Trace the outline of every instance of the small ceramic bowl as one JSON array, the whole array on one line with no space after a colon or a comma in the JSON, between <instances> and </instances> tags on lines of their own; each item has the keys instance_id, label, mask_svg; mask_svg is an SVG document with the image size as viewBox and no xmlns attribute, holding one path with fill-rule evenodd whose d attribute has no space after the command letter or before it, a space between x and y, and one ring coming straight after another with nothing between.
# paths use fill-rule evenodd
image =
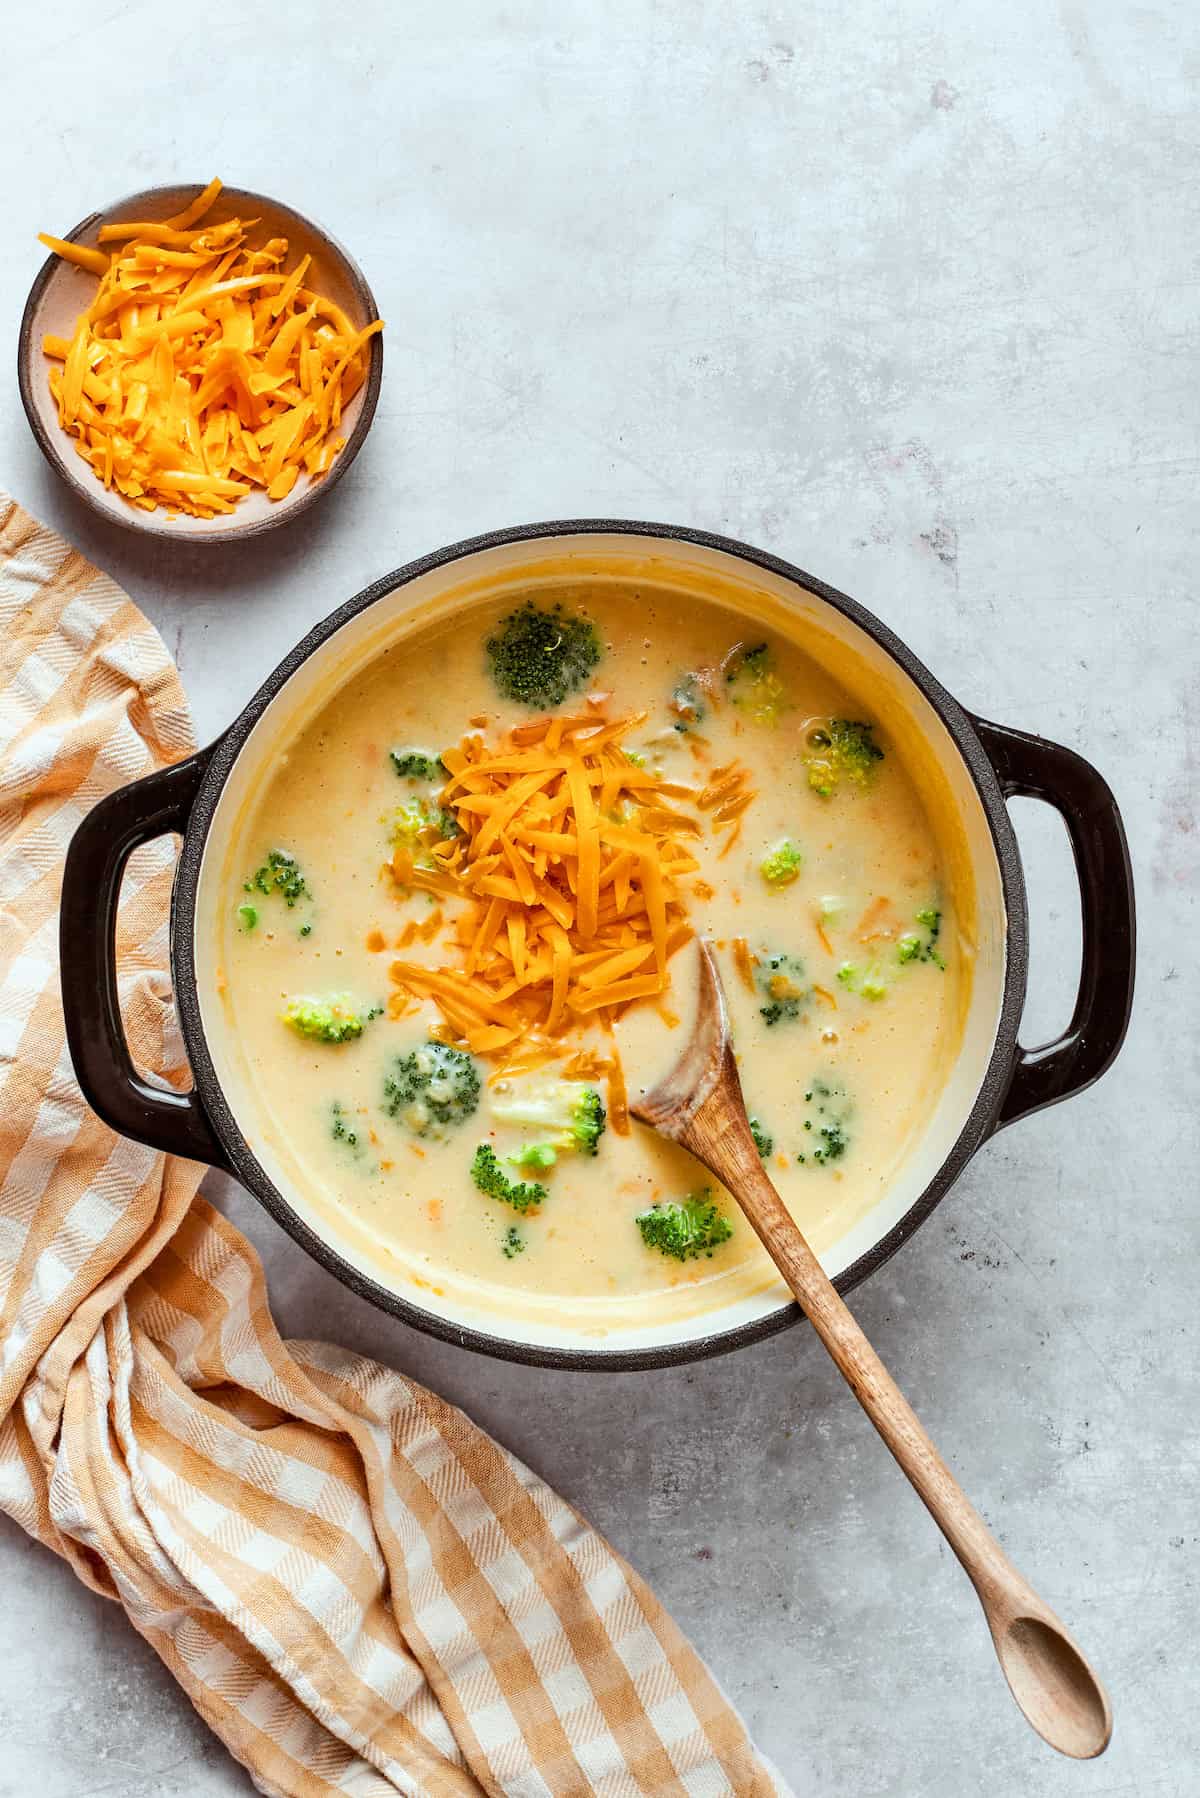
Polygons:
<instances>
[{"instance_id":1,"label":"small ceramic bowl","mask_svg":"<svg viewBox=\"0 0 1200 1798\"><path fill-rule=\"evenodd\" d=\"M340 431L346 442L325 475L315 480L303 473L285 500L273 501L257 488L238 502L235 512L204 519L181 513L170 520L162 507L151 513L133 506L115 490L107 490L76 450L74 439L61 429L49 384L49 363L41 347L45 333L71 337L78 314L90 304L96 289L96 276L52 254L37 274L24 309L18 341L18 382L23 405L35 438L53 468L95 512L126 527L164 539L225 543L256 536L289 520L311 507L341 478L356 457L372 421L382 380L382 333L370 338L368 377L344 409ZM317 224L280 202L246 190L226 187L205 217L204 224L217 224L233 216L257 220L255 242L279 235L289 240L288 266L305 253L313 257L308 282L339 305L358 329L378 316L375 300L356 262ZM130 195L91 215L64 236L90 248L97 247L99 228L112 221L160 221L180 213L200 191L203 183L157 187Z\"/></svg>"}]
</instances>

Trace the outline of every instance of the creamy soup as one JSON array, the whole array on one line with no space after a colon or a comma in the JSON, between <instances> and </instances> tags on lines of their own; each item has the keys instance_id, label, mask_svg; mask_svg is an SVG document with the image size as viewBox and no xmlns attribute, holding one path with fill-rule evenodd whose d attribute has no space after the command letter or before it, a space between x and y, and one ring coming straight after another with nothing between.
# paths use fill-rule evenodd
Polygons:
<instances>
[{"instance_id":1,"label":"creamy soup","mask_svg":"<svg viewBox=\"0 0 1200 1798\"><path fill-rule=\"evenodd\" d=\"M765 1166L819 1254L875 1203L928 1121L958 1043L970 972L945 853L900 743L799 644L700 599L651 588L575 584L436 624L373 656L276 755L232 835L219 928L218 979L228 1030L255 1094L260 1128L301 1192L382 1270L487 1311L563 1316L598 1334L669 1304L708 1310L764 1288L776 1276L734 1203L688 1155L628 1118L624 1096L652 1085L678 1054L692 1013L698 935L714 941L729 1003L742 1084Z\"/></svg>"}]
</instances>

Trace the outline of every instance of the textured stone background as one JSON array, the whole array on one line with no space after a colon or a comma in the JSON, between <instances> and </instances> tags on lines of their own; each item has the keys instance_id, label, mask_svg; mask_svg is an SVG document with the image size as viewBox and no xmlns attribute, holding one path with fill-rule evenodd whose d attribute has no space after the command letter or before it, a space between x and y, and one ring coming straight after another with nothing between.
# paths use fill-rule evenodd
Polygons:
<instances>
[{"instance_id":1,"label":"textured stone background","mask_svg":"<svg viewBox=\"0 0 1200 1798\"><path fill-rule=\"evenodd\" d=\"M1090 1768L1060 1762L1032 1738L1005 1695L971 1592L807 1332L723 1360L661 1375L587 1378L506 1368L424 1340L344 1294L226 1182L209 1187L262 1248L285 1332L335 1335L398 1363L464 1404L586 1510L659 1588L801 1793L860 1798L1181 1798L1198 1790L1196 1313L1198 1060L1195 1015L1197 836L1197 283L1200 24L1190 0L819 4L734 8L714 0L483 4L175 8L63 1L7 10L0 101L8 238L0 296L11 351L42 228L65 229L99 202L155 181L220 174L297 201L357 249L389 323L386 383L369 447L326 508L248 554L165 552L95 525L43 469L9 378L0 397L0 480L119 578L164 630L190 685L203 737L228 720L296 636L348 594L412 555L490 526L590 512L691 522L774 548L861 598L902 634L968 706L1080 747L1109 775L1126 810L1141 898L1142 982L1120 1069L1085 1097L1015 1128L985 1150L919 1236L854 1301L864 1323L1011 1551L1092 1650L1111 1682L1118 1728L1108 1759ZM46 1553L0 1522L0 1798L208 1798L249 1789L140 1640ZM1066 841L1048 814L1016 807L1030 869L1034 962L1026 1041L1043 1039L1069 1012L1079 925Z\"/></svg>"}]
</instances>

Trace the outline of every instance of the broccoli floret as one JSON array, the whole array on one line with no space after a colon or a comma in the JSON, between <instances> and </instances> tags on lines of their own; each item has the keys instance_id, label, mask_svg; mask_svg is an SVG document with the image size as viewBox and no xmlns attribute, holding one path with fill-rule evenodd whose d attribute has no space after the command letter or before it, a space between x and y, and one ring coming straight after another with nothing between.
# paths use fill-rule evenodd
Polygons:
<instances>
[{"instance_id":1,"label":"broccoli floret","mask_svg":"<svg viewBox=\"0 0 1200 1798\"><path fill-rule=\"evenodd\" d=\"M707 709L701 697L701 689L695 674L689 673L678 682L673 691L669 704L671 711L676 715L674 725L676 732L685 733L697 727L704 721Z\"/></svg>"},{"instance_id":2,"label":"broccoli floret","mask_svg":"<svg viewBox=\"0 0 1200 1798\"><path fill-rule=\"evenodd\" d=\"M941 925L941 912L937 908L927 907L916 913L916 923L923 927L924 935L917 932L907 932L897 940L897 958L902 963L929 961L944 971L946 964L936 945Z\"/></svg>"},{"instance_id":3,"label":"broccoli floret","mask_svg":"<svg viewBox=\"0 0 1200 1798\"><path fill-rule=\"evenodd\" d=\"M392 1069L384 1078L383 1109L388 1117L401 1121L416 1137L439 1137L471 1116L477 1108L481 1089L480 1075L474 1059L466 1052L432 1040L394 1061Z\"/></svg>"},{"instance_id":4,"label":"broccoli floret","mask_svg":"<svg viewBox=\"0 0 1200 1798\"><path fill-rule=\"evenodd\" d=\"M760 863L760 874L769 887L779 888L794 882L799 874L803 859L800 849L789 839L781 839Z\"/></svg>"},{"instance_id":5,"label":"broccoli floret","mask_svg":"<svg viewBox=\"0 0 1200 1798\"><path fill-rule=\"evenodd\" d=\"M414 796L392 810L388 821L389 839L393 846L407 848L415 866L426 870L435 868L437 864L431 852L434 846L450 840L461 833L453 813L440 807L431 800Z\"/></svg>"},{"instance_id":6,"label":"broccoli floret","mask_svg":"<svg viewBox=\"0 0 1200 1798\"><path fill-rule=\"evenodd\" d=\"M277 893L283 897L286 905L292 909L301 898L311 897L311 893L294 857L283 850L274 849L269 851L265 861L243 886L247 894L256 891L265 896Z\"/></svg>"},{"instance_id":7,"label":"broccoli floret","mask_svg":"<svg viewBox=\"0 0 1200 1798\"><path fill-rule=\"evenodd\" d=\"M784 1020L793 1020L800 1017L810 995L804 984L804 965L798 958L782 953L776 953L759 959L755 972L755 981L766 1002L759 1010L768 1027Z\"/></svg>"},{"instance_id":8,"label":"broccoli floret","mask_svg":"<svg viewBox=\"0 0 1200 1798\"><path fill-rule=\"evenodd\" d=\"M866 722L832 718L809 731L805 759L810 787L823 798L830 798L840 784L849 783L865 787L873 776L877 764L884 759L884 752L873 740L874 725Z\"/></svg>"},{"instance_id":9,"label":"broccoli floret","mask_svg":"<svg viewBox=\"0 0 1200 1798\"><path fill-rule=\"evenodd\" d=\"M844 1154L848 1145L848 1139L844 1125L834 1120L820 1123L817 1133L822 1143L813 1152L813 1161L818 1165L841 1158Z\"/></svg>"},{"instance_id":10,"label":"broccoli floret","mask_svg":"<svg viewBox=\"0 0 1200 1798\"><path fill-rule=\"evenodd\" d=\"M583 686L600 659L601 646L594 626L588 618L565 611L559 603L544 611L529 601L503 619L485 644L494 681L501 696L532 708L550 709Z\"/></svg>"},{"instance_id":11,"label":"broccoli floret","mask_svg":"<svg viewBox=\"0 0 1200 1798\"><path fill-rule=\"evenodd\" d=\"M472 1180L481 1193L513 1206L518 1212L524 1213L541 1204L547 1196L547 1189L539 1183L513 1182L504 1172L491 1146L482 1142L476 1149L471 1168Z\"/></svg>"},{"instance_id":12,"label":"broccoli floret","mask_svg":"<svg viewBox=\"0 0 1200 1798\"><path fill-rule=\"evenodd\" d=\"M515 1154L507 1157L509 1164L521 1168L531 1168L542 1171L552 1168L557 1164L557 1151L551 1144L526 1144Z\"/></svg>"},{"instance_id":13,"label":"broccoli floret","mask_svg":"<svg viewBox=\"0 0 1200 1798\"><path fill-rule=\"evenodd\" d=\"M459 834L459 827L452 813L429 800L413 797L394 809L390 815L389 834L392 843L405 846L415 851L452 838Z\"/></svg>"},{"instance_id":14,"label":"broccoli floret","mask_svg":"<svg viewBox=\"0 0 1200 1798\"><path fill-rule=\"evenodd\" d=\"M345 994L324 998L298 996L290 1000L280 1015L282 1021L303 1038L328 1044L341 1044L362 1036L365 1025L381 1014L381 1008L364 1009L354 1000Z\"/></svg>"},{"instance_id":15,"label":"broccoli floret","mask_svg":"<svg viewBox=\"0 0 1200 1798\"><path fill-rule=\"evenodd\" d=\"M535 1128L543 1128L553 1133L550 1140L554 1149L594 1156L606 1124L605 1109L597 1091L580 1083L550 1081L528 1085L518 1090L493 1089L492 1110L496 1121Z\"/></svg>"},{"instance_id":16,"label":"broccoli floret","mask_svg":"<svg viewBox=\"0 0 1200 1798\"><path fill-rule=\"evenodd\" d=\"M398 777L414 782L431 782L445 779L447 771L440 758L424 750L412 748L406 749L393 748L389 753L393 769Z\"/></svg>"},{"instance_id":17,"label":"broccoli floret","mask_svg":"<svg viewBox=\"0 0 1200 1798\"><path fill-rule=\"evenodd\" d=\"M312 894L294 857L284 850L272 849L256 872L243 882L243 891L250 896L261 895L266 898L276 895L282 897L287 908L293 910L301 900L311 900ZM237 906L239 926L246 934L255 929L261 919L259 906L251 901ZM302 927L299 934L306 936L311 933L312 926L310 921Z\"/></svg>"},{"instance_id":18,"label":"broccoli floret","mask_svg":"<svg viewBox=\"0 0 1200 1798\"><path fill-rule=\"evenodd\" d=\"M836 979L846 990L859 994L873 1003L886 998L888 989L877 967L873 965L864 970L854 963L847 961L839 965L836 971Z\"/></svg>"},{"instance_id":19,"label":"broccoli floret","mask_svg":"<svg viewBox=\"0 0 1200 1798\"><path fill-rule=\"evenodd\" d=\"M791 707L784 683L776 669L772 650L768 644L762 643L750 647L736 649L726 663L726 682L732 702L756 722L771 727L777 725L781 713Z\"/></svg>"},{"instance_id":20,"label":"broccoli floret","mask_svg":"<svg viewBox=\"0 0 1200 1798\"><path fill-rule=\"evenodd\" d=\"M508 1227L502 1240L502 1251L506 1259L511 1259L526 1249L526 1241L515 1224Z\"/></svg>"},{"instance_id":21,"label":"broccoli floret","mask_svg":"<svg viewBox=\"0 0 1200 1798\"><path fill-rule=\"evenodd\" d=\"M669 1202L657 1204L636 1215L635 1221L646 1247L682 1262L703 1255L711 1257L714 1250L733 1236L732 1227L712 1200L709 1188L688 1196L682 1203Z\"/></svg>"},{"instance_id":22,"label":"broccoli floret","mask_svg":"<svg viewBox=\"0 0 1200 1798\"><path fill-rule=\"evenodd\" d=\"M761 1158L765 1161L772 1153L775 1141L756 1116L750 1115L748 1119L749 1128L757 1150Z\"/></svg>"},{"instance_id":23,"label":"broccoli floret","mask_svg":"<svg viewBox=\"0 0 1200 1798\"><path fill-rule=\"evenodd\" d=\"M414 846L422 842L425 836L430 830L430 817L426 802L417 798L410 798L403 805L393 808L389 823L389 837L393 843Z\"/></svg>"},{"instance_id":24,"label":"broccoli floret","mask_svg":"<svg viewBox=\"0 0 1200 1798\"><path fill-rule=\"evenodd\" d=\"M572 1136L579 1152L592 1156L598 1153L599 1140L606 1126L606 1113L598 1092L593 1089L588 1089L573 1110Z\"/></svg>"},{"instance_id":25,"label":"broccoli floret","mask_svg":"<svg viewBox=\"0 0 1200 1798\"><path fill-rule=\"evenodd\" d=\"M840 1159L846 1154L851 1142L848 1124L853 1108L843 1086L815 1076L803 1097L808 1112L803 1125L807 1138L806 1150L796 1155L797 1163L823 1166Z\"/></svg>"},{"instance_id":26,"label":"broccoli floret","mask_svg":"<svg viewBox=\"0 0 1200 1798\"><path fill-rule=\"evenodd\" d=\"M355 1155L361 1152L361 1144L359 1134L351 1116L339 1101L334 1100L330 1109L330 1132L332 1139Z\"/></svg>"}]
</instances>

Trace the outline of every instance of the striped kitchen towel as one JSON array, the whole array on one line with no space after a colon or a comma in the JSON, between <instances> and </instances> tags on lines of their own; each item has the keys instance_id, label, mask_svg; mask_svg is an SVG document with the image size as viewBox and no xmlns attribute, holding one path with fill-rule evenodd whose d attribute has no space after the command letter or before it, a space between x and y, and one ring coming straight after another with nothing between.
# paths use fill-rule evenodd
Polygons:
<instances>
[{"instance_id":1,"label":"striped kitchen towel","mask_svg":"<svg viewBox=\"0 0 1200 1798\"><path fill-rule=\"evenodd\" d=\"M117 586L0 493L0 1508L70 1562L87 1585L119 1602L262 1792L293 1795L482 1794L769 1798L785 1792L701 1662L642 1581L566 1503L451 1406L396 1372L324 1343L282 1341L272 1322L260 1262L240 1235L197 1192L203 1169L115 1137L83 1103L65 1047L56 957L63 852L78 821L101 796L193 749L187 701L160 637ZM119 937L124 1015L137 1063L174 1083L187 1078L165 970L173 847L167 838L137 852L125 881Z\"/></svg>"}]
</instances>

